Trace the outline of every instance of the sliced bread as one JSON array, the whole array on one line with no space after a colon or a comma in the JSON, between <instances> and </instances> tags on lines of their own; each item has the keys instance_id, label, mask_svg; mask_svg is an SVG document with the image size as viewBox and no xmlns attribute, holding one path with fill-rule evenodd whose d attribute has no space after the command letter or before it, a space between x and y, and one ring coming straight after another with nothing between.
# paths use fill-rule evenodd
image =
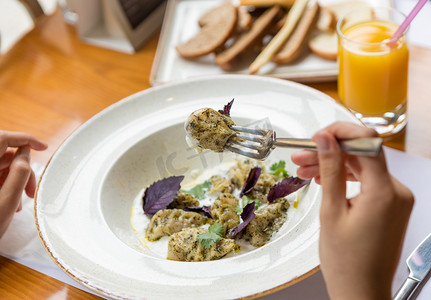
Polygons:
<instances>
[{"instance_id":1,"label":"sliced bread","mask_svg":"<svg viewBox=\"0 0 431 300\"><path fill-rule=\"evenodd\" d=\"M252 17L250 13L244 9L240 7L239 9L238 7L238 17L237 32L240 33L246 31L247 31L251 28L253 20L252 21Z\"/></svg>"},{"instance_id":2,"label":"sliced bread","mask_svg":"<svg viewBox=\"0 0 431 300\"><path fill-rule=\"evenodd\" d=\"M335 30L336 28L337 19L336 15L332 10L327 7L321 7L319 14L319 17L317 21L316 28L321 31L327 32L331 32Z\"/></svg>"},{"instance_id":3,"label":"sliced bread","mask_svg":"<svg viewBox=\"0 0 431 300\"><path fill-rule=\"evenodd\" d=\"M211 53L222 47L227 40L232 36L236 29L238 18L238 12L236 7L229 2L225 2L225 3L211 10L201 17L199 21L201 28L197 34L185 43L179 44L176 48L177 52L184 58L197 58Z\"/></svg>"},{"instance_id":4,"label":"sliced bread","mask_svg":"<svg viewBox=\"0 0 431 300\"><path fill-rule=\"evenodd\" d=\"M326 30L327 26L322 24L325 23L329 24L329 18L329 14L326 16L322 16L322 20L320 25L317 27L321 30L317 30L308 43L310 50L317 55L325 59L332 60L337 60L338 46L337 34L335 30ZM352 11L358 12L351 16L348 21L354 23L365 18L370 18L372 13L369 5L363 1L347 1L326 6L322 11L325 15L326 8L335 15L335 26L337 21ZM324 23L323 17L328 19Z\"/></svg>"},{"instance_id":5,"label":"sliced bread","mask_svg":"<svg viewBox=\"0 0 431 300\"><path fill-rule=\"evenodd\" d=\"M320 32L316 34L309 40L308 45L311 51L317 55L325 59L332 60L336 60L338 52L338 46L337 35L335 31L333 32Z\"/></svg>"},{"instance_id":6,"label":"sliced bread","mask_svg":"<svg viewBox=\"0 0 431 300\"><path fill-rule=\"evenodd\" d=\"M326 7L330 10L335 14L337 21L344 16L349 13L353 11L357 12L361 11L363 13L359 14L354 14L359 18L366 17L370 17L371 15L371 10L366 8L370 8L370 7L366 2L362 1L345 1L347 2L342 2L329 5Z\"/></svg>"},{"instance_id":7,"label":"sliced bread","mask_svg":"<svg viewBox=\"0 0 431 300\"><path fill-rule=\"evenodd\" d=\"M272 26L278 21L278 17L282 10L279 6L274 6L268 9L259 17L254 21L250 30L244 33L237 39L233 45L217 55L215 61L223 70L229 71L235 68L242 57L249 54L254 50L256 46L261 44L264 37L269 31Z\"/></svg>"},{"instance_id":8,"label":"sliced bread","mask_svg":"<svg viewBox=\"0 0 431 300\"><path fill-rule=\"evenodd\" d=\"M293 61L300 55L306 44L309 36L315 28L319 15L319 5L316 0L311 6L307 7L303 15L299 21L295 29L292 34L284 45L278 53L273 57L273 61L279 64L287 64Z\"/></svg>"},{"instance_id":9,"label":"sliced bread","mask_svg":"<svg viewBox=\"0 0 431 300\"><path fill-rule=\"evenodd\" d=\"M275 5L279 5L285 7L291 7L295 1L296 0L240 0L240 6L245 6L264 7L271 7Z\"/></svg>"}]
</instances>

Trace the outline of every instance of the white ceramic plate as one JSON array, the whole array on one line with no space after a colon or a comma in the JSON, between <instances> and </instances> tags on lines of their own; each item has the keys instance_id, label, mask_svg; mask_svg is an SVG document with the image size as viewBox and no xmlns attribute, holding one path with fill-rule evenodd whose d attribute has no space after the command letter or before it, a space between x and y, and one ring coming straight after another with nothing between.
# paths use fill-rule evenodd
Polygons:
<instances>
[{"instance_id":1,"label":"white ceramic plate","mask_svg":"<svg viewBox=\"0 0 431 300\"><path fill-rule=\"evenodd\" d=\"M35 215L38 231L46 249L57 264L70 276L85 286L110 298L185 299L225 299L267 294L292 284L316 272L319 264L318 249L320 188L313 182L301 191L300 202L297 209L292 208L288 220L274 239L261 248L216 261L192 263L165 260L166 253L155 253L142 246L131 229L130 216L133 199L140 196L142 188L163 176L183 174L188 178L192 169L202 169L217 165L222 160L232 159L229 154L221 156L210 151L198 156L186 144L183 123L188 115L196 109L204 107L222 108L231 99L236 98L230 114L237 124L246 125L257 120L276 129L278 136L309 137L317 130L335 121L340 120L359 123L354 117L329 97L313 89L296 83L266 77L239 75L226 75L182 82L149 89L133 95L109 107L92 118L71 135L59 148L47 166L39 184L35 204ZM287 159L289 171L295 175L295 168L290 161L290 150L276 148L269 160Z\"/></svg>"},{"instance_id":2,"label":"white ceramic plate","mask_svg":"<svg viewBox=\"0 0 431 300\"><path fill-rule=\"evenodd\" d=\"M166 11L163 25L150 78L151 84L155 85L163 83L191 78L203 75L208 75L223 74L227 73L217 66L214 61L214 55L208 55L199 59L193 60L182 59L175 50L175 46L186 41L196 34L199 31L198 20L204 13L225 0L169 0ZM294 63L283 66L279 66L273 63L269 63L260 70L258 74L262 75L293 80L301 82L311 82L335 80L338 73L338 68L336 62L323 59L311 53L306 53ZM392 5L392 0L361 0L372 6L388 6ZM351 1L352 0L319 0L319 3L323 6L335 3ZM245 68L234 72L234 73L247 74L249 71ZM235 3L239 1L231 0Z\"/></svg>"}]
</instances>

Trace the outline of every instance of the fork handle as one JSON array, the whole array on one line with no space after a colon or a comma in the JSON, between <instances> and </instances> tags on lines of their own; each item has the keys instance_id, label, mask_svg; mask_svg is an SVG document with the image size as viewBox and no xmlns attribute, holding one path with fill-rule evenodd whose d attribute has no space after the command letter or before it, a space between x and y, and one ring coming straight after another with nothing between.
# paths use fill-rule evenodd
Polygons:
<instances>
[{"instance_id":1,"label":"fork handle","mask_svg":"<svg viewBox=\"0 0 431 300\"><path fill-rule=\"evenodd\" d=\"M339 144L342 151L349 154L365 156L377 156L381 149L383 141L382 138L376 137L372 137L370 138L359 138L353 139L339 140ZM310 139L288 138L276 138L273 144L274 146L288 148L296 148L313 150L317 150L316 143Z\"/></svg>"},{"instance_id":2,"label":"fork handle","mask_svg":"<svg viewBox=\"0 0 431 300\"><path fill-rule=\"evenodd\" d=\"M409 299L412 294L418 285L419 285L420 281L417 280L410 277L408 277L400 288L397 292L395 296L394 295L393 300L405 300Z\"/></svg>"}]
</instances>

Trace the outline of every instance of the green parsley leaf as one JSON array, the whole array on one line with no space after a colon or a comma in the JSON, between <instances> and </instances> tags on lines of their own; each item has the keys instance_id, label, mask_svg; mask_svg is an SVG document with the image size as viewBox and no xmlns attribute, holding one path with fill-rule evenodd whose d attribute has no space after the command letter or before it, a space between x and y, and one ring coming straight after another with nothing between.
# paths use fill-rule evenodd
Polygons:
<instances>
[{"instance_id":1,"label":"green parsley leaf","mask_svg":"<svg viewBox=\"0 0 431 300\"><path fill-rule=\"evenodd\" d=\"M208 230L209 232L214 233L221 236L224 232L224 228L222 224L218 222L216 222L208 228Z\"/></svg>"},{"instance_id":2,"label":"green parsley leaf","mask_svg":"<svg viewBox=\"0 0 431 300\"><path fill-rule=\"evenodd\" d=\"M235 210L238 215L242 215L241 214L243 211L244 207L248 204L252 202L255 202L255 210L256 210L260 207L261 203L262 202L258 199L253 199L245 195L241 198L242 200L242 204L241 206L237 206Z\"/></svg>"},{"instance_id":3,"label":"green parsley leaf","mask_svg":"<svg viewBox=\"0 0 431 300\"><path fill-rule=\"evenodd\" d=\"M208 228L208 232L199 234L197 238L198 240L205 249L208 249L223 238L220 236L223 234L224 230L223 225L217 222L216 222Z\"/></svg>"},{"instance_id":4,"label":"green parsley leaf","mask_svg":"<svg viewBox=\"0 0 431 300\"><path fill-rule=\"evenodd\" d=\"M286 164L286 162L282 160L281 160L277 163L275 163L271 165L270 169L270 173L282 179L289 176L288 172L285 170Z\"/></svg>"},{"instance_id":5,"label":"green parsley leaf","mask_svg":"<svg viewBox=\"0 0 431 300\"><path fill-rule=\"evenodd\" d=\"M207 180L200 184L199 184L188 190L182 190L182 192L190 194L196 198L196 199L201 200L205 199L205 196L207 192L211 189L212 185L212 183L208 180Z\"/></svg>"}]
</instances>

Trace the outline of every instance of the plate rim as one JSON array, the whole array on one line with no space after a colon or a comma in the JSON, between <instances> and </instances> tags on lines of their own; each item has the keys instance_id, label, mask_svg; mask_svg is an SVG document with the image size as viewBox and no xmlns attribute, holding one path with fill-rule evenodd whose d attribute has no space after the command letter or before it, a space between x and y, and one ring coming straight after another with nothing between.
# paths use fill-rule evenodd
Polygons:
<instances>
[{"instance_id":1,"label":"plate rim","mask_svg":"<svg viewBox=\"0 0 431 300\"><path fill-rule=\"evenodd\" d=\"M152 87L137 92L122 99L115 103L108 106L91 117L77 128L65 139L61 143L54 152L45 166L37 184L34 201L34 216L36 228L39 237L45 249L56 265L71 278L80 284L101 295L117 299L129 299L119 292L112 291L112 288L101 288L78 277L66 267L70 264L60 262L62 261L52 252L48 244L49 242L44 238L49 238L44 236L39 223L38 215L39 189L45 174L52 161L67 142L96 119L105 113L126 102L136 97L162 89L166 89L177 86L204 81L233 79L237 78L241 80L247 79L267 82L271 82L301 89L316 95L329 101L334 105L342 107L338 102L328 95L312 87L296 82L267 76L239 74L224 74L220 75L210 75L184 80L173 81L163 85ZM253 299L275 293L295 284L311 276L320 270L320 264L319 264L307 272L284 283L274 287L252 294L238 298L241 299ZM352 121L355 120L352 113ZM356 119L358 125L360 121Z\"/></svg>"}]
</instances>

